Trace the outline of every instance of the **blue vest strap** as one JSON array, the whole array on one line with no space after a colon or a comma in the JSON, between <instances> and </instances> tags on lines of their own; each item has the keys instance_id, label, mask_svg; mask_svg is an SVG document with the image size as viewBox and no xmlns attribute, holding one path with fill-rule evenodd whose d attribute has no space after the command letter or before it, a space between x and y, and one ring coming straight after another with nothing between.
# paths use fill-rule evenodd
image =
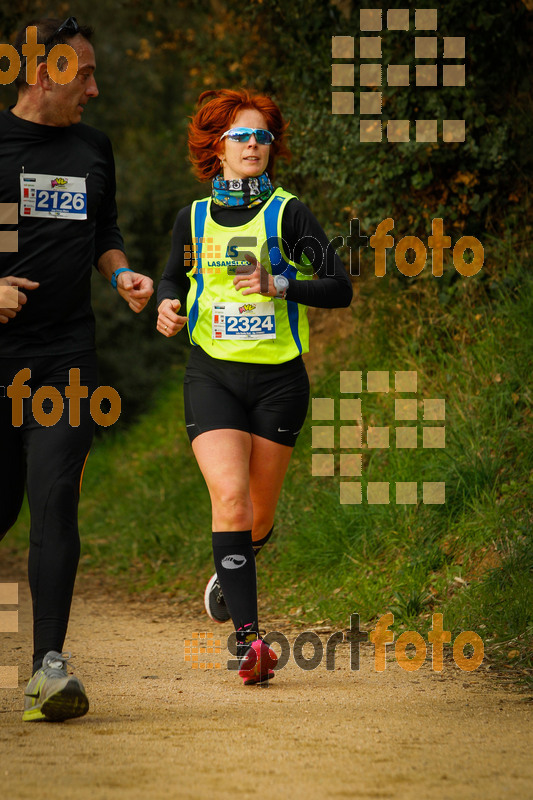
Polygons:
<instances>
[{"instance_id":1,"label":"blue vest strap","mask_svg":"<svg viewBox=\"0 0 533 800\"><path fill-rule=\"evenodd\" d=\"M191 309L188 312L188 319L189 331L191 339L194 343L193 331L199 316L199 300L204 288L204 276L202 266L202 258L200 254L203 250L198 240L204 238L205 225L208 205L210 198L196 201L194 211L194 222L192 226L193 239L191 257L196 250L196 260L197 272L191 279L195 279L197 283L197 287L195 299ZM193 240L196 236L196 241Z\"/></svg>"},{"instance_id":2,"label":"blue vest strap","mask_svg":"<svg viewBox=\"0 0 533 800\"><path fill-rule=\"evenodd\" d=\"M275 196L268 205L264 212L264 216L265 226L269 256L272 266L272 273L275 275L283 274L286 278L296 278L297 270L283 258L281 249L278 242L278 220L282 207L285 202L286 198ZM299 308L297 303L290 301L286 301L290 329L300 354L303 350L299 335Z\"/></svg>"}]
</instances>

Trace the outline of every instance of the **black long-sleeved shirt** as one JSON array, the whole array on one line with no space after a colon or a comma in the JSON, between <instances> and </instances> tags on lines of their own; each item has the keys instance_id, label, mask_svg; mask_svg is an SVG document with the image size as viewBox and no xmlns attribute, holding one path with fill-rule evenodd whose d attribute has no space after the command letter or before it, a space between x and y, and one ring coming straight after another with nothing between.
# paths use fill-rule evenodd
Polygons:
<instances>
[{"instance_id":1,"label":"black long-sleeved shirt","mask_svg":"<svg viewBox=\"0 0 533 800\"><path fill-rule=\"evenodd\" d=\"M315 217L307 207L294 197L285 206L282 221L282 238L290 250L292 261L300 264L303 250L313 264L314 271L319 280L304 280L290 279L286 299L305 305L324 308L346 307L350 304L353 294L350 280L341 261ZM191 222L191 206L187 206L178 213L173 229L171 253L158 287L157 296L158 305L166 298L173 299L177 297L182 305L181 313L185 313L185 303L190 281L185 273L191 268L184 263L185 246L190 250L192 241ZM248 223L261 210L263 204L252 207L227 207L211 203L211 215L218 224L227 227L235 227ZM315 258L305 245L310 243L310 236L318 245Z\"/></svg>"},{"instance_id":2,"label":"black long-sleeved shirt","mask_svg":"<svg viewBox=\"0 0 533 800\"><path fill-rule=\"evenodd\" d=\"M106 135L82 123L66 127L57 127L38 124L21 119L8 110L0 113L0 203L16 203L19 207L19 224L2 226L6 230L18 228L18 253L0 253L0 276L16 275L40 282L39 289L25 292L29 301L16 316L0 327L0 356L53 355L83 351L94 348L94 317L91 306L91 269L103 253L111 249L124 250L123 240L117 224L114 159L110 142ZM86 178L87 198L87 220L25 216L20 213L20 173L27 173Z\"/></svg>"}]
</instances>

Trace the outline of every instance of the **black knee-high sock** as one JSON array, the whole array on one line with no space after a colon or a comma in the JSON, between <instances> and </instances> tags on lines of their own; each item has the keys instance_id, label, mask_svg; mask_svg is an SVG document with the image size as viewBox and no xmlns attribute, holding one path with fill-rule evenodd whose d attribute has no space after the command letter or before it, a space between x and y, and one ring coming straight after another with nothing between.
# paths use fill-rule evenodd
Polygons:
<instances>
[{"instance_id":1,"label":"black knee-high sock","mask_svg":"<svg viewBox=\"0 0 533 800\"><path fill-rule=\"evenodd\" d=\"M258 540L252 540L252 544L254 551L256 557L260 551L263 547L269 540L273 533L274 527L273 525L268 533L262 538Z\"/></svg>"},{"instance_id":2,"label":"black knee-high sock","mask_svg":"<svg viewBox=\"0 0 533 800\"><path fill-rule=\"evenodd\" d=\"M212 532L213 553L216 571L226 604L230 613L236 630L246 627L250 631L258 631L257 586L254 550L252 546L251 529L246 531Z\"/></svg>"}]
</instances>

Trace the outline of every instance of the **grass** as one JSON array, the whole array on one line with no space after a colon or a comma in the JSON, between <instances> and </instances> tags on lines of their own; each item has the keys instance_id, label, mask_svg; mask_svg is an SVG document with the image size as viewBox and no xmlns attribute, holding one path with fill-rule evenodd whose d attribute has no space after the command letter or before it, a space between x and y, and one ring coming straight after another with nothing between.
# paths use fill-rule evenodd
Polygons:
<instances>
[{"instance_id":1,"label":"grass","mask_svg":"<svg viewBox=\"0 0 533 800\"><path fill-rule=\"evenodd\" d=\"M533 492L533 451L531 443L532 264L524 254L519 261L508 241L491 241L485 266L476 277L441 283L432 277L407 280L391 271L384 279L361 278L356 285L357 297L344 319L354 333L334 342L312 379L312 396L335 398L336 420L316 422L310 416L296 447L278 509L275 538L260 558L259 578L271 611L307 625L326 622L346 628L351 613L358 612L367 626L389 610L395 614L395 630L414 629L426 632L433 612L441 612L454 638L462 629L475 630L484 638L488 654L500 664L517 666L525 678L532 675L533 546L530 527ZM184 596L200 596L204 579L211 573L209 498L185 435L181 394L183 367L175 366L159 387L154 407L127 432L107 432L97 443L87 466L80 512L83 569L107 570L135 591L149 588ZM397 450L391 433L391 448L363 451L362 497L370 480L391 483L391 503L380 505L340 505L338 463L333 477L311 476L311 452L333 453L338 462L341 421L338 415L340 370L417 371L418 379L418 414L418 448ZM423 398L445 398L446 421L423 424L446 427L446 448L422 448ZM394 426L394 394L362 392L364 426ZM424 481L445 481L447 501L442 505L422 504L420 484ZM335 448L315 451L311 448L312 424L335 427ZM393 488L397 481L418 483L418 502L414 505L395 504ZM9 539L19 549L26 545L27 511Z\"/></svg>"}]
</instances>

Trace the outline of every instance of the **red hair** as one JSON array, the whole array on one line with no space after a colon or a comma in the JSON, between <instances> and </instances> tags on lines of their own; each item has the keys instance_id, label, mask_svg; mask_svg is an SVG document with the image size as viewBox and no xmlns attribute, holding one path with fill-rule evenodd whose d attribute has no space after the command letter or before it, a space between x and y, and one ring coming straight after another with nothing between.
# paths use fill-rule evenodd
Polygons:
<instances>
[{"instance_id":1,"label":"red hair","mask_svg":"<svg viewBox=\"0 0 533 800\"><path fill-rule=\"evenodd\" d=\"M235 90L223 89L205 91L199 97L195 114L191 119L188 130L189 159L192 163L194 172L200 181L210 181L221 171L220 160L218 154L220 136L231 127L238 113L245 109L255 109L265 117L268 129L276 137L270 148L267 172L273 180L275 158L279 156L290 160L291 154L284 142L284 137L289 124L284 121L279 107L267 96L253 93L245 89Z\"/></svg>"}]
</instances>

